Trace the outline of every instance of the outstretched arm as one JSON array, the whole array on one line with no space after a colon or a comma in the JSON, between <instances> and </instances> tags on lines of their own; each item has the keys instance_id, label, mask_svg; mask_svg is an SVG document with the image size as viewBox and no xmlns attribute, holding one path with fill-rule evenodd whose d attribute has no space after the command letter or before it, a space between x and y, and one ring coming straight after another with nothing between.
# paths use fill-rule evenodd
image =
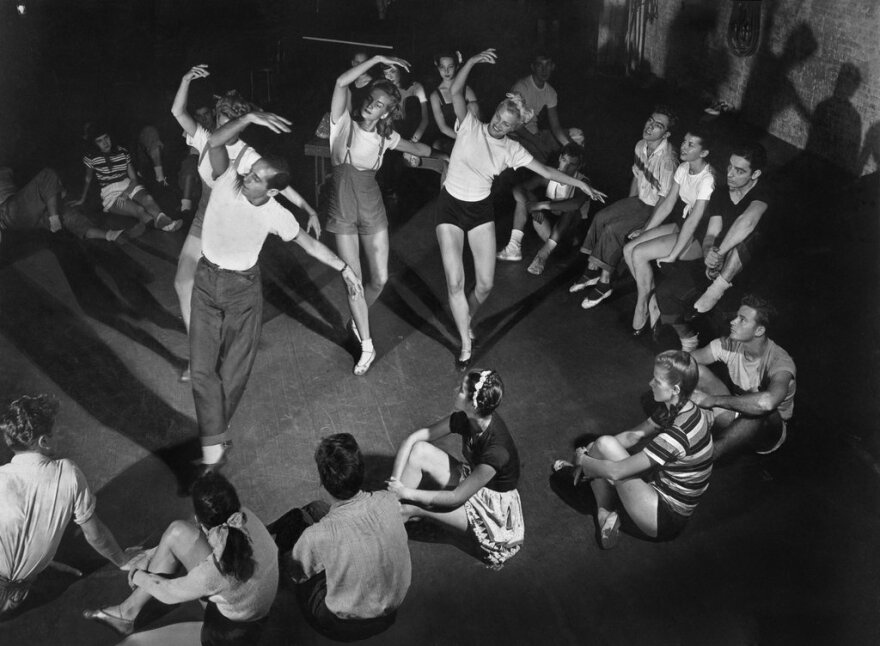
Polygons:
<instances>
[{"instance_id":1,"label":"outstretched arm","mask_svg":"<svg viewBox=\"0 0 880 646\"><path fill-rule=\"evenodd\" d=\"M463 122L467 115L467 101L465 95L465 90L468 76L473 66L479 63L495 64L497 57L494 48L490 48L480 53L473 56L466 61L456 75L452 83L450 90L455 113L459 123Z\"/></svg>"},{"instance_id":2,"label":"outstretched arm","mask_svg":"<svg viewBox=\"0 0 880 646\"><path fill-rule=\"evenodd\" d=\"M357 296L363 292L362 283L350 266L341 259L331 250L324 244L308 235L308 233L301 231L293 240L309 255L341 273L342 277L346 284L349 296L353 297Z\"/></svg>"},{"instance_id":3,"label":"outstretched arm","mask_svg":"<svg viewBox=\"0 0 880 646\"><path fill-rule=\"evenodd\" d=\"M300 194L289 186L279 192L283 196L293 204L306 212L309 216L306 228L307 233L314 231L315 238L319 238L321 234L321 227L317 212L312 207Z\"/></svg>"},{"instance_id":4,"label":"outstretched arm","mask_svg":"<svg viewBox=\"0 0 880 646\"><path fill-rule=\"evenodd\" d=\"M393 65L409 71L411 65L405 60L400 58L381 55L376 55L360 64L348 69L337 78L332 98L330 111L331 119L334 123L340 118L348 107L350 90L349 85L375 65L381 63L388 65Z\"/></svg>"},{"instance_id":5,"label":"outstretched arm","mask_svg":"<svg viewBox=\"0 0 880 646\"><path fill-rule=\"evenodd\" d=\"M183 76L179 87L172 103L171 112L182 128L187 135L192 136L196 131L198 125L191 115L186 111L188 96L189 86L192 81L198 78L204 78L210 75L207 69L207 65L201 64L193 67Z\"/></svg>"},{"instance_id":6,"label":"outstretched arm","mask_svg":"<svg viewBox=\"0 0 880 646\"><path fill-rule=\"evenodd\" d=\"M605 201L606 194L596 190L586 182L570 176L556 169L547 166L538 161L533 159L526 167L530 170L546 178L568 186L572 186L581 190L592 199L601 202Z\"/></svg>"}]
</instances>

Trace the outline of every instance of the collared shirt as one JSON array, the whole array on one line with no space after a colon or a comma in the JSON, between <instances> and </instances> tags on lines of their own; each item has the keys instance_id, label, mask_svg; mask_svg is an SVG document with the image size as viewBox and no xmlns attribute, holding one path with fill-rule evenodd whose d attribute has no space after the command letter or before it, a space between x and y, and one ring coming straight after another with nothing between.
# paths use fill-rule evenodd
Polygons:
<instances>
[{"instance_id":1,"label":"collared shirt","mask_svg":"<svg viewBox=\"0 0 880 646\"><path fill-rule=\"evenodd\" d=\"M638 196L641 201L651 206L655 206L669 191L678 162L673 150L666 138L660 143L648 157L647 152L647 144L646 140L640 140L635 147L632 171L638 182Z\"/></svg>"},{"instance_id":2,"label":"collared shirt","mask_svg":"<svg viewBox=\"0 0 880 646\"><path fill-rule=\"evenodd\" d=\"M407 536L400 513L400 505L395 495L385 491L368 493L361 491L350 499L334 503L325 517L305 530L292 551L294 578L297 582L303 582L322 571L326 572L327 584L326 604L328 609L342 619L360 618L364 619L384 616L397 609L403 602L411 581L411 563Z\"/></svg>"},{"instance_id":3,"label":"collared shirt","mask_svg":"<svg viewBox=\"0 0 880 646\"><path fill-rule=\"evenodd\" d=\"M71 517L80 525L90 520L94 513L96 500L89 488L84 475L74 463L67 459L53 459L38 452L23 452L15 455L9 463L0 467L0 576L15 581L32 580L51 562L57 550L65 529Z\"/></svg>"}]
</instances>

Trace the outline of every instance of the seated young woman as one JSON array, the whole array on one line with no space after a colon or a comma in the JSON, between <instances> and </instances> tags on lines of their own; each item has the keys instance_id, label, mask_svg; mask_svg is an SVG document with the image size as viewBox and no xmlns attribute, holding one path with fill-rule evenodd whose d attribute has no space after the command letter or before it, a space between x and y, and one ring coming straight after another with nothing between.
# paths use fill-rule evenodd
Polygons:
<instances>
[{"instance_id":1,"label":"seated young woman","mask_svg":"<svg viewBox=\"0 0 880 646\"><path fill-rule=\"evenodd\" d=\"M492 567L499 568L520 550L524 537L524 525L521 501L517 490L520 468L518 451L503 420L496 412L503 396L503 383L495 370L472 370L465 375L455 393L454 411L428 427L415 431L400 445L387 486L403 501L402 510L405 518L429 518L476 540L484 561ZM461 435L464 462L460 462L432 443L450 434ZM440 489L426 489L419 486L426 479Z\"/></svg>"},{"instance_id":2,"label":"seated young woman","mask_svg":"<svg viewBox=\"0 0 880 646\"><path fill-rule=\"evenodd\" d=\"M431 147L448 155L451 151L457 137L455 129L456 116L451 93L451 86L462 60L460 52L444 51L435 56L434 63L441 80L438 86L430 95L429 99L436 126L439 133ZM476 95L470 86L466 86L464 91L466 103L469 111L479 118L479 109Z\"/></svg>"},{"instance_id":3,"label":"seated young woman","mask_svg":"<svg viewBox=\"0 0 880 646\"><path fill-rule=\"evenodd\" d=\"M657 407L651 417L633 428L616 435L601 436L587 446L576 449L574 463L558 460L553 464L554 472L573 467L573 482L576 486L581 479L589 480L596 504L596 522L601 547L607 549L617 545L621 521L619 504L641 533L655 540L672 540L683 530L708 486L711 474L714 448L710 431L711 414L697 406L690 398L699 380L699 367L689 353L670 350L657 355L654 362L653 377L649 384ZM630 452L636 445L649 438L649 443L637 452Z\"/></svg>"},{"instance_id":4,"label":"seated young woman","mask_svg":"<svg viewBox=\"0 0 880 646\"><path fill-rule=\"evenodd\" d=\"M277 549L271 536L256 514L241 506L235 488L218 472L210 472L195 482L192 493L196 522L179 520L171 523L156 546L129 561L129 583L134 591L121 604L96 610L83 610L84 618L99 621L123 635L134 632L134 623L140 611L152 597L168 605L208 597L200 643L213 646L245 646L258 642L277 591L279 575ZM184 576L169 579L181 566L187 571Z\"/></svg>"},{"instance_id":5,"label":"seated young woman","mask_svg":"<svg viewBox=\"0 0 880 646\"><path fill-rule=\"evenodd\" d=\"M715 186L715 171L707 159L712 146L708 133L700 128L691 128L685 136L680 148L680 164L674 173L674 180L667 195L658 203L645 227L629 234L630 241L624 246L623 255L626 263L635 279L638 293L632 324L632 335L639 336L652 327L656 321L655 316L649 317L649 303L654 287L654 277L651 262L656 261L657 266L679 260L694 260L702 257L701 245L694 238L694 234L703 216ZM680 216L670 223L665 222L680 199L683 207Z\"/></svg>"}]
</instances>

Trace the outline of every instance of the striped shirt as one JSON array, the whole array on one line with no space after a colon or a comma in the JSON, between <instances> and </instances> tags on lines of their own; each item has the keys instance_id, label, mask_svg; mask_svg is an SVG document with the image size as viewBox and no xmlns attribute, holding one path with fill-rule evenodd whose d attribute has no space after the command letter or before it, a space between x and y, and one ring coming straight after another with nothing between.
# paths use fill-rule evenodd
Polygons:
<instances>
[{"instance_id":1,"label":"striped shirt","mask_svg":"<svg viewBox=\"0 0 880 646\"><path fill-rule=\"evenodd\" d=\"M664 418L667 409L663 406L658 407L651 419L663 427L659 433L644 450L649 459L658 466L652 485L673 510L683 516L691 516L701 496L707 490L711 473L714 449L707 412L688 401L672 422Z\"/></svg>"},{"instance_id":2,"label":"striped shirt","mask_svg":"<svg viewBox=\"0 0 880 646\"><path fill-rule=\"evenodd\" d=\"M83 162L86 166L94 171L98 182L101 187L121 181L128 178L128 167L131 162L131 156L125 148L117 146L108 154L96 153L84 155Z\"/></svg>"}]
</instances>

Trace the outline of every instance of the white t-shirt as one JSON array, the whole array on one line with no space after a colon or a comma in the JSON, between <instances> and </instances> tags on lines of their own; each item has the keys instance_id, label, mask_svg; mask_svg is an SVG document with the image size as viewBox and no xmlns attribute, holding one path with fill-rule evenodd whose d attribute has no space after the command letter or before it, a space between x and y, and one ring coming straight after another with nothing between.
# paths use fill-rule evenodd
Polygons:
<instances>
[{"instance_id":1,"label":"white t-shirt","mask_svg":"<svg viewBox=\"0 0 880 646\"><path fill-rule=\"evenodd\" d=\"M702 171L694 175L689 174L689 164L685 162L678 166L675 172L674 181L679 184L679 197L685 204L682 217L687 217L697 200L709 200L715 187L714 169L708 163Z\"/></svg>"},{"instance_id":2,"label":"white t-shirt","mask_svg":"<svg viewBox=\"0 0 880 646\"><path fill-rule=\"evenodd\" d=\"M211 165L209 151L205 151L211 133L202 126L197 124L196 132L192 135L185 135L186 143L194 148L200 156L198 171L201 178L208 187L213 187L215 181L213 177L213 170ZM248 174L253 163L260 159L260 155L252 148L248 147L239 162L238 168L241 174ZM239 138L235 143L226 146L227 152L231 166L235 161L242 150L247 144Z\"/></svg>"},{"instance_id":3,"label":"white t-shirt","mask_svg":"<svg viewBox=\"0 0 880 646\"><path fill-rule=\"evenodd\" d=\"M381 135L374 131L368 132L359 127L352 119L349 112L345 111L335 124L331 118L330 127L330 145L332 165L336 166L346 163L346 148L349 132L353 130L350 152L350 159L349 163L359 170L376 170L381 166L382 160L380 153L397 147L402 137L396 132L392 132L390 137L383 142Z\"/></svg>"},{"instance_id":4,"label":"white t-shirt","mask_svg":"<svg viewBox=\"0 0 880 646\"><path fill-rule=\"evenodd\" d=\"M469 110L463 122L456 122L457 137L452 151L444 186L448 193L457 199L467 202L475 202L489 197L493 178L507 168L518 168L530 164L534 158L521 144L507 137L497 139L488 134L488 125L478 120Z\"/></svg>"},{"instance_id":5,"label":"white t-shirt","mask_svg":"<svg viewBox=\"0 0 880 646\"><path fill-rule=\"evenodd\" d=\"M301 230L293 214L272 198L260 206L253 205L242 194L238 185L239 175L231 164L226 172L216 179L206 211L202 233L202 253L211 262L225 269L242 271L253 267L257 262L263 244L268 234L276 234L285 241L293 240Z\"/></svg>"},{"instance_id":6,"label":"white t-shirt","mask_svg":"<svg viewBox=\"0 0 880 646\"><path fill-rule=\"evenodd\" d=\"M528 108L534 110L534 117L524 125L528 130L534 134L538 133L538 115L545 106L548 108L555 108L558 102L557 91L546 81L543 88L538 88L535 84L531 74L516 82L511 89L512 92L519 92L524 98Z\"/></svg>"},{"instance_id":7,"label":"white t-shirt","mask_svg":"<svg viewBox=\"0 0 880 646\"><path fill-rule=\"evenodd\" d=\"M80 525L90 520L94 513L96 500L89 488L84 475L74 463L67 459L55 460L37 452L17 453L9 463L0 467L0 575L10 580L31 580L47 567L54 557L70 518Z\"/></svg>"}]
</instances>

